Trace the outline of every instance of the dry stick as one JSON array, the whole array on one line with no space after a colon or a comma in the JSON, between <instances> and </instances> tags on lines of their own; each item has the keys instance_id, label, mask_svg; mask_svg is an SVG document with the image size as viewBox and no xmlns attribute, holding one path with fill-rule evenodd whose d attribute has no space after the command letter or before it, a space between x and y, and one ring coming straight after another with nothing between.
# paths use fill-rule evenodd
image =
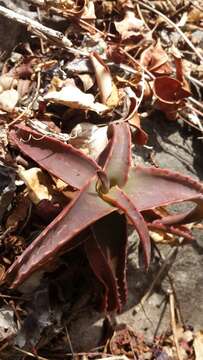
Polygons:
<instances>
[{"instance_id":1,"label":"dry stick","mask_svg":"<svg viewBox=\"0 0 203 360\"><path fill-rule=\"evenodd\" d=\"M189 100L198 106L203 109L203 104L198 101L192 97L189 97L188 100Z\"/></svg>"},{"instance_id":2,"label":"dry stick","mask_svg":"<svg viewBox=\"0 0 203 360\"><path fill-rule=\"evenodd\" d=\"M171 20L169 18L159 11L155 9L151 6L144 3L138 0L136 0L134 1L140 5L140 6L144 7L150 11L151 11L162 17L165 21L165 22L169 23L172 27L174 27L179 34L180 34L187 44L195 53L202 62L203 62L203 57L199 51L197 49L177 25Z\"/></svg>"},{"instance_id":3,"label":"dry stick","mask_svg":"<svg viewBox=\"0 0 203 360\"><path fill-rule=\"evenodd\" d=\"M16 346L13 346L13 348L19 352L20 352L25 355L32 357L38 360L49 360L46 358L42 357L38 355L36 355L30 352L24 350Z\"/></svg>"},{"instance_id":4,"label":"dry stick","mask_svg":"<svg viewBox=\"0 0 203 360\"><path fill-rule=\"evenodd\" d=\"M173 292L170 292L169 295L170 310L171 318L171 324L174 340L177 354L178 358L178 360L183 360L182 357L180 350L180 348L177 336L176 320L175 317L175 301Z\"/></svg>"},{"instance_id":5,"label":"dry stick","mask_svg":"<svg viewBox=\"0 0 203 360\"><path fill-rule=\"evenodd\" d=\"M72 44L70 40L60 32L47 27L34 20L19 14L2 6L0 6L0 14L12 20L14 20L20 23L29 27L31 27L30 31L34 31L36 30L40 32L45 35L48 39L51 39L61 44L65 47L69 47L73 45Z\"/></svg>"},{"instance_id":6,"label":"dry stick","mask_svg":"<svg viewBox=\"0 0 203 360\"><path fill-rule=\"evenodd\" d=\"M199 110L195 108L190 104L187 105L187 106L196 113L202 117L203 117L203 112L202 112Z\"/></svg>"},{"instance_id":7,"label":"dry stick","mask_svg":"<svg viewBox=\"0 0 203 360\"><path fill-rule=\"evenodd\" d=\"M190 75L187 74L185 75L186 77L187 78L192 82L199 86L199 87L203 87L203 82L202 82L199 80Z\"/></svg>"},{"instance_id":8,"label":"dry stick","mask_svg":"<svg viewBox=\"0 0 203 360\"><path fill-rule=\"evenodd\" d=\"M42 36L46 38L47 40L51 40L69 51L77 55L81 55L86 56L89 54L87 53L79 50L72 47L72 44L70 40L62 33L54 30L41 24L37 21L33 20L28 17L26 17L6 8L2 6L0 6L0 15L2 15L7 18L11 20L17 21L17 22L27 26L27 30L38 36Z\"/></svg>"},{"instance_id":9,"label":"dry stick","mask_svg":"<svg viewBox=\"0 0 203 360\"><path fill-rule=\"evenodd\" d=\"M75 356L72 344L69 333L67 327L68 326L65 326L66 336L67 336L68 344L70 348L73 360L75 357Z\"/></svg>"},{"instance_id":10,"label":"dry stick","mask_svg":"<svg viewBox=\"0 0 203 360\"><path fill-rule=\"evenodd\" d=\"M165 270L171 263L176 256L178 251L178 248L175 248L170 251L168 255L164 260L159 270L150 287L147 292L142 298L140 302L135 307L135 311L137 312L142 308L143 308L144 303L148 300L152 293L155 286L159 280L161 276Z\"/></svg>"},{"instance_id":11,"label":"dry stick","mask_svg":"<svg viewBox=\"0 0 203 360\"><path fill-rule=\"evenodd\" d=\"M176 310L177 312L177 316L180 324L181 322L184 326L184 320L182 315L180 306L176 292L174 284L173 277L170 273L171 272L168 272L167 276L170 283L171 289L172 293L173 292L177 306ZM156 244L154 244L156 251L159 257L163 264L164 260L165 262L165 258L164 256L161 252Z\"/></svg>"}]
</instances>

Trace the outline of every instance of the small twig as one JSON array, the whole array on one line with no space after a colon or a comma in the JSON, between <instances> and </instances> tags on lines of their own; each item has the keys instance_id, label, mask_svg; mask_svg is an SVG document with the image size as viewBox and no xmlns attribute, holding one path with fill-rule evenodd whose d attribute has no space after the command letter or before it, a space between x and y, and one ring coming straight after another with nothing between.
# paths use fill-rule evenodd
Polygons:
<instances>
[{"instance_id":1,"label":"small twig","mask_svg":"<svg viewBox=\"0 0 203 360\"><path fill-rule=\"evenodd\" d=\"M190 126L199 131L201 131L200 128L199 128L190 121L184 117L184 116L179 113L179 116L181 120L182 120Z\"/></svg>"},{"instance_id":2,"label":"small twig","mask_svg":"<svg viewBox=\"0 0 203 360\"><path fill-rule=\"evenodd\" d=\"M192 105L188 104L187 107L189 108L194 112L199 115L203 118L203 112L202 112L199 110L193 107Z\"/></svg>"},{"instance_id":3,"label":"small twig","mask_svg":"<svg viewBox=\"0 0 203 360\"><path fill-rule=\"evenodd\" d=\"M202 87L203 89L203 82L202 82L190 75L186 74L185 77L189 79L192 83L194 83L200 87Z\"/></svg>"},{"instance_id":4,"label":"small twig","mask_svg":"<svg viewBox=\"0 0 203 360\"><path fill-rule=\"evenodd\" d=\"M165 20L165 22L169 23L172 27L174 27L179 34L180 34L187 44L195 53L202 62L203 62L203 57L199 51L198 50L187 37L179 27L175 23L162 13L151 6L144 3L138 0L136 0L134 1L140 5L140 6L144 7L150 11L154 12L155 13L161 17Z\"/></svg>"},{"instance_id":5,"label":"small twig","mask_svg":"<svg viewBox=\"0 0 203 360\"><path fill-rule=\"evenodd\" d=\"M173 291L169 292L169 296L170 310L171 320L171 324L174 340L175 345L178 358L178 360L183 360L181 355L180 348L177 335L176 321L175 316L175 301Z\"/></svg>"},{"instance_id":6,"label":"small twig","mask_svg":"<svg viewBox=\"0 0 203 360\"><path fill-rule=\"evenodd\" d=\"M32 357L38 360L49 360L49 359L42 357L38 355L36 355L32 353L22 349L16 346L13 346L13 348L19 352L20 352L25 355Z\"/></svg>"},{"instance_id":7,"label":"small twig","mask_svg":"<svg viewBox=\"0 0 203 360\"><path fill-rule=\"evenodd\" d=\"M66 325L65 327L66 335L68 342L68 346L69 344L70 350L73 358L74 360L75 356L72 344L69 333Z\"/></svg>"},{"instance_id":8,"label":"small twig","mask_svg":"<svg viewBox=\"0 0 203 360\"><path fill-rule=\"evenodd\" d=\"M163 262L159 270L152 283L150 287L146 293L142 298L140 302L135 307L135 311L137 312L142 308L143 308L144 303L148 300L152 293L155 286L159 280L161 276L166 269L171 263L176 256L178 251L178 248L175 248L170 251L168 255Z\"/></svg>"},{"instance_id":9,"label":"small twig","mask_svg":"<svg viewBox=\"0 0 203 360\"><path fill-rule=\"evenodd\" d=\"M144 17L140 8L140 6L138 3L136 7L137 7L137 10L138 14L144 23L146 27L150 32L151 30L146 21Z\"/></svg>"},{"instance_id":10,"label":"small twig","mask_svg":"<svg viewBox=\"0 0 203 360\"><path fill-rule=\"evenodd\" d=\"M197 100L192 97L189 97L188 100L190 101L201 108L202 110L203 108L203 104Z\"/></svg>"},{"instance_id":11,"label":"small twig","mask_svg":"<svg viewBox=\"0 0 203 360\"><path fill-rule=\"evenodd\" d=\"M168 271L167 276L170 283L171 289L174 295L177 306L176 310L177 310L178 321L184 325L184 320L181 312L180 303L179 303L175 288L174 283L173 276ZM161 261L163 262L165 261L165 257L164 256L161 252L159 248L158 248L156 244L154 244L156 251Z\"/></svg>"}]
</instances>

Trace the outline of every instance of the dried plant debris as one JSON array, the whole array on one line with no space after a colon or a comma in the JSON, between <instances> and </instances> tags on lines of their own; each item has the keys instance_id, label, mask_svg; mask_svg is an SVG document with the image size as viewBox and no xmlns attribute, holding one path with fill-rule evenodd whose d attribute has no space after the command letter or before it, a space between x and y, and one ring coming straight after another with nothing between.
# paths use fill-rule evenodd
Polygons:
<instances>
[{"instance_id":1,"label":"dried plant debris","mask_svg":"<svg viewBox=\"0 0 203 360\"><path fill-rule=\"evenodd\" d=\"M110 321L113 312L118 314L128 307L128 236L131 228L138 235L139 269L148 279L155 262L164 265L160 249L166 246L182 247L187 244L195 244L194 228L202 231L200 223L203 219L203 184L192 174L201 176L202 172L195 173L197 160L203 155L198 149L203 139L202 84L203 75L202 28L201 6L198 1L147 1L117 0L113 1L32 0L3 2L0 6L0 14L6 25L12 23L15 34L0 34L2 49L7 49L8 37L14 46L10 53L2 53L0 66L0 281L2 288L0 295L0 350L2 359L58 359L76 356L68 332L74 322L74 316L90 306L102 315L106 314L103 332L94 347L101 346L98 351L80 355L76 358L99 358L153 360L202 360L202 331L193 331L181 325L180 318L172 316L172 333L154 339L151 344L145 342L143 337L127 326L119 328ZM183 138L182 150L188 155L187 141L189 137L193 160L189 167L186 159L176 172L168 159L171 145L173 156L178 158L178 143L171 141L172 134L177 131ZM165 151L166 162L157 162L156 153ZM173 316L172 295L167 293ZM163 146L158 142L161 136Z\"/></svg>"}]
</instances>

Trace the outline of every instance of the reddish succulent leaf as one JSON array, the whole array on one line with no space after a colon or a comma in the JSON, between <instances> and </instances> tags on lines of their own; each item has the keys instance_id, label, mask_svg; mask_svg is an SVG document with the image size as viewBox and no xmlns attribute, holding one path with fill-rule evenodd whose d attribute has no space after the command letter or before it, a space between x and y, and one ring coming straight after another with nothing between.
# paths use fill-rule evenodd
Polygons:
<instances>
[{"instance_id":1,"label":"reddish succulent leaf","mask_svg":"<svg viewBox=\"0 0 203 360\"><path fill-rule=\"evenodd\" d=\"M99 219L115 210L111 205L103 201L95 192L97 177L95 177L83 188L69 205L63 209L61 213L57 216L53 222L47 226L45 230L34 240L8 270L8 280L15 278L11 287L16 287L26 280L33 272L39 270L51 261L54 257L78 245L75 241L74 237L90 225Z\"/></svg>"},{"instance_id":2,"label":"reddish succulent leaf","mask_svg":"<svg viewBox=\"0 0 203 360\"><path fill-rule=\"evenodd\" d=\"M86 245L87 256L94 271L105 287L105 296L103 306L107 301L108 309L120 308L119 296L123 304L126 295L125 286L125 269L126 239L124 235L122 222L123 216L113 213L117 210L122 210L137 230L144 248L145 257L147 267L150 260L150 242L146 224L142 216L139 212L174 203L189 200L197 203L197 207L189 213L166 217L153 222L152 226L176 231L175 227L171 228L171 225L203 218L203 186L199 183L188 177L166 170L139 166L130 169L131 154L130 149L131 144L130 140L129 127L125 122L117 125L111 125L109 132L110 141L98 160L102 168L79 152L58 141L45 137L43 142L33 138L29 140L32 144L21 143L20 136L27 134L38 134L19 126L19 132L13 137L20 148L49 171L56 174L60 170L56 161L60 161L60 157L69 163L69 159L75 158L73 164L84 170L85 174L80 182L85 182L89 175L89 181L72 201L41 234L23 253L8 270L7 280L12 283L12 287L18 286L34 272L42 268L60 254L78 245L82 241L75 236L92 224L95 237L92 241L92 247L89 238ZM111 231L115 232L116 226L104 226L106 221L114 221L114 217L119 218L118 224L119 235L115 236ZM68 176L75 184L76 180L75 169L71 169L70 164ZM107 217L99 222L94 223L103 217ZM57 175L64 180L64 175ZM59 154L55 154L54 150L58 150ZM108 190L102 194L103 189ZM52 148L54 143L57 148ZM53 158L50 162L47 158ZM98 176L92 176L97 172ZM99 180L102 186L99 187ZM88 172L85 168L87 164Z\"/></svg>"},{"instance_id":3,"label":"reddish succulent leaf","mask_svg":"<svg viewBox=\"0 0 203 360\"><path fill-rule=\"evenodd\" d=\"M95 161L85 155L80 151L71 146L64 143L56 139L46 136L42 136L37 132L27 127L20 125L17 126L17 131L11 131L10 135L12 139L23 153L24 153L35 161L43 168L73 187L80 189L97 171L99 167Z\"/></svg>"},{"instance_id":4,"label":"reddish succulent leaf","mask_svg":"<svg viewBox=\"0 0 203 360\"><path fill-rule=\"evenodd\" d=\"M127 240L127 223L124 216L114 212L92 225L92 230L94 237L94 241L91 238L88 242L88 246L85 242L85 247L87 251L87 257L94 272L100 280L105 285L105 294L102 306L102 310L106 309L110 311L114 310L115 308L120 309L121 305L125 303L127 294L125 272Z\"/></svg>"},{"instance_id":5,"label":"reddish succulent leaf","mask_svg":"<svg viewBox=\"0 0 203 360\"><path fill-rule=\"evenodd\" d=\"M93 234L92 238L88 238L85 242L85 248L87 257L90 265L93 271L97 277L104 287L104 295L102 301L101 308L102 312L106 310L111 311L115 309L120 309L120 305L118 292L116 284L116 279L99 245ZM110 301L110 304L107 302Z\"/></svg>"},{"instance_id":6,"label":"reddish succulent leaf","mask_svg":"<svg viewBox=\"0 0 203 360\"><path fill-rule=\"evenodd\" d=\"M118 125L113 124L109 127L108 132L109 142L107 146L100 156L98 162L106 173L110 181L111 186L116 184L119 186L123 186L127 181L130 168L131 164L131 139L129 127L126 123L123 122Z\"/></svg>"},{"instance_id":7,"label":"reddish succulent leaf","mask_svg":"<svg viewBox=\"0 0 203 360\"><path fill-rule=\"evenodd\" d=\"M138 166L131 169L131 170L127 184L124 186L123 191L126 192L129 198L135 205L139 211L142 211L183 201L193 201L197 203L198 207L187 215L187 219L184 215L179 215L185 218L185 222L198 220L203 218L203 186L198 182L188 176L181 175L181 174L164 169L160 169L153 167L148 167Z\"/></svg>"},{"instance_id":8,"label":"reddish succulent leaf","mask_svg":"<svg viewBox=\"0 0 203 360\"><path fill-rule=\"evenodd\" d=\"M190 230L183 226L179 227L169 226L165 225L160 222L157 222L153 223L149 223L147 224L149 229L153 231L160 230L166 233L168 233L183 237L185 239L190 241L194 240L194 236L192 234Z\"/></svg>"},{"instance_id":9,"label":"reddish succulent leaf","mask_svg":"<svg viewBox=\"0 0 203 360\"><path fill-rule=\"evenodd\" d=\"M143 217L139 211L136 206L136 201L132 202L125 192L124 192L116 186L116 187L111 188L109 192L108 193L103 195L103 198L114 206L122 210L126 215L129 219L132 224L135 228L140 238L141 243L144 251L145 262L147 269L148 267L150 262L151 252L151 247L149 235L146 223L145 222Z\"/></svg>"},{"instance_id":10,"label":"reddish succulent leaf","mask_svg":"<svg viewBox=\"0 0 203 360\"><path fill-rule=\"evenodd\" d=\"M192 241L190 240L194 240L194 237L191 231L188 227L181 225L173 223L174 226L169 225L166 221L171 214L166 208L160 207L159 208L143 211L142 214L144 218L147 223L148 229L156 231L157 230L163 232L177 235L183 237L187 240Z\"/></svg>"}]
</instances>

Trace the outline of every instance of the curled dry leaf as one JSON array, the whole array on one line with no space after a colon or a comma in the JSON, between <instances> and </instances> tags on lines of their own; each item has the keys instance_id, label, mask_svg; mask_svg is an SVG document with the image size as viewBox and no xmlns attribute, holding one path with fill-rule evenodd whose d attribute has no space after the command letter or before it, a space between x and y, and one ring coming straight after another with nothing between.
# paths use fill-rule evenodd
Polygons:
<instances>
[{"instance_id":1,"label":"curled dry leaf","mask_svg":"<svg viewBox=\"0 0 203 360\"><path fill-rule=\"evenodd\" d=\"M107 144L108 141L107 136L107 126L101 127L99 127L90 123L85 123L85 122L79 124L75 126L71 132L70 137L69 143L73 146L79 149L85 153L87 155L88 155L96 160L99 155L104 149Z\"/></svg>"},{"instance_id":2,"label":"curled dry leaf","mask_svg":"<svg viewBox=\"0 0 203 360\"><path fill-rule=\"evenodd\" d=\"M154 94L157 99L155 103L156 108L164 112L166 116L169 120L176 120L177 110L180 109L182 105L183 107L184 101L185 99L190 96L190 93L188 89L185 89L184 85L178 80L171 78L167 76L162 76L164 77L159 77L154 80L153 86L153 90Z\"/></svg>"},{"instance_id":3,"label":"curled dry leaf","mask_svg":"<svg viewBox=\"0 0 203 360\"><path fill-rule=\"evenodd\" d=\"M114 23L117 31L120 35L122 40L125 40L133 36L137 36L140 35L140 31L142 30L144 24L142 20L137 18L136 17L134 12L135 11L130 9L126 11L125 16L123 20L118 22L115 21Z\"/></svg>"},{"instance_id":4,"label":"curled dry leaf","mask_svg":"<svg viewBox=\"0 0 203 360\"><path fill-rule=\"evenodd\" d=\"M100 93L102 103L107 105L111 107L114 107L118 105L119 101L118 91L115 84L113 82L109 68L96 52L95 52L90 55L90 56L94 69L97 82Z\"/></svg>"},{"instance_id":5,"label":"curled dry leaf","mask_svg":"<svg viewBox=\"0 0 203 360\"><path fill-rule=\"evenodd\" d=\"M160 40L158 40L157 43L150 46L142 52L141 56L140 57L140 63L152 73L156 75L164 75L171 74L172 70L172 68L170 64L169 63L169 59L167 54L165 50L162 48Z\"/></svg>"},{"instance_id":6,"label":"curled dry leaf","mask_svg":"<svg viewBox=\"0 0 203 360\"><path fill-rule=\"evenodd\" d=\"M6 90L1 93L0 96L0 109L7 112L12 112L17 104L19 99L19 95L17 91L18 90L12 89L8 90Z\"/></svg>"},{"instance_id":7,"label":"curled dry leaf","mask_svg":"<svg viewBox=\"0 0 203 360\"><path fill-rule=\"evenodd\" d=\"M134 136L134 139L137 144L142 145L146 144L148 137L147 133L141 128L140 120L140 116L137 111L138 107L138 103L139 99L131 88L127 87L128 88L125 88L127 106L128 110L128 114L125 116L123 120L128 122L132 127L136 128L136 132Z\"/></svg>"},{"instance_id":8,"label":"curled dry leaf","mask_svg":"<svg viewBox=\"0 0 203 360\"><path fill-rule=\"evenodd\" d=\"M66 85L59 91L52 91L43 97L45 101L53 102L53 103L65 105L71 108L76 109L90 110L94 111L98 113L103 113L109 110L109 108L105 105L98 102L95 102L94 96L91 94L87 94L81 91L75 84L74 80L70 79L71 80L66 81Z\"/></svg>"}]
</instances>

